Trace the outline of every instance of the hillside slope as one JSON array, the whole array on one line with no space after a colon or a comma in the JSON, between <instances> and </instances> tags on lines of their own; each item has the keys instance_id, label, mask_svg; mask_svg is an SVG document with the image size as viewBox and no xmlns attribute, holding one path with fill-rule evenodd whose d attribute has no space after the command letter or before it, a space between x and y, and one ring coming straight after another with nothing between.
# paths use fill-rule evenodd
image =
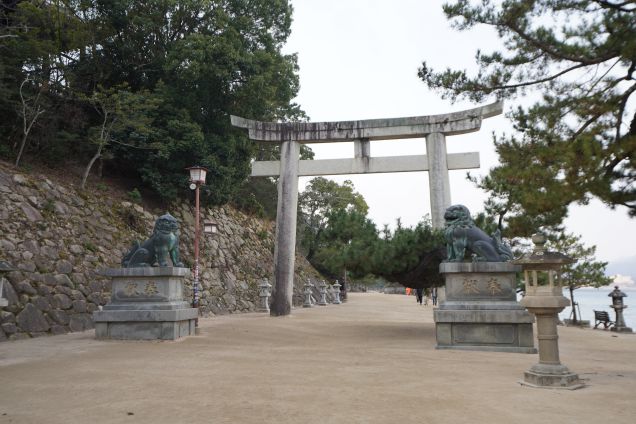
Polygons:
<instances>
[{"instance_id":1,"label":"hillside slope","mask_svg":"<svg viewBox=\"0 0 636 424\"><path fill-rule=\"evenodd\" d=\"M0 162L0 260L6 260L19 270L6 274L3 296L8 299L9 305L0 309L0 341L83 330L92 328L92 312L108 302L110 295L110 280L99 275L99 270L106 267L118 267L123 254L134 239L145 240L151 232L155 220L159 214L169 212L181 222L180 250L182 259L188 266L193 263L193 243L194 221L193 206L186 204L173 205L170 210L151 213L141 206L124 200L125 192L116 193L112 187L83 191L52 176L31 174L16 169L4 162ZM267 277L272 283L273 268L274 224L244 214L228 206L202 210L202 219L215 219L219 225L219 233L202 239L200 313L207 315L255 311L258 303L258 283ZM316 280L321 277L302 256L297 256L294 304L302 303L302 285L307 279ZM190 280L185 295L190 298Z\"/></svg>"}]
</instances>

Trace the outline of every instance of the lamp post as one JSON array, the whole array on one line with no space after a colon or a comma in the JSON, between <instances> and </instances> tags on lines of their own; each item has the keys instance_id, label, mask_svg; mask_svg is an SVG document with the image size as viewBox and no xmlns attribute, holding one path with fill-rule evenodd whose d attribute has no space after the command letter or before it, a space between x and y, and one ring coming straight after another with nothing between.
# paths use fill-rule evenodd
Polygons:
<instances>
[{"instance_id":1,"label":"lamp post","mask_svg":"<svg viewBox=\"0 0 636 424\"><path fill-rule=\"evenodd\" d=\"M200 220L200 213L199 190L200 186L205 184L207 169L200 166L195 166L186 168L190 174L190 189L195 190L195 223L194 246L194 253L195 257L194 262L193 299L192 307L198 309L199 305L199 244L200 232L199 228ZM198 330L198 312L195 324L195 335Z\"/></svg>"}]
</instances>

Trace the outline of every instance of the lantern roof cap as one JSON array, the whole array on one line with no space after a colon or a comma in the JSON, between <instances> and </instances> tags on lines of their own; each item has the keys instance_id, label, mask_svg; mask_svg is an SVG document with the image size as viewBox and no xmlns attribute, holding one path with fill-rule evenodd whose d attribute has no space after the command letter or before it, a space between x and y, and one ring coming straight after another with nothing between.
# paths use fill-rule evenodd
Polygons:
<instances>
[{"instance_id":1,"label":"lantern roof cap","mask_svg":"<svg viewBox=\"0 0 636 424\"><path fill-rule=\"evenodd\" d=\"M608 294L608 296L615 298L621 297L627 297L627 293L626 295L623 291L621 291L618 285L616 285L613 291Z\"/></svg>"},{"instance_id":2,"label":"lantern roof cap","mask_svg":"<svg viewBox=\"0 0 636 424\"><path fill-rule=\"evenodd\" d=\"M532 240L535 246L532 252L524 255L522 257L512 261L512 263L524 266L527 269L557 269L562 266L576 262L574 259L562 253L558 252L547 251L545 248L546 239L545 235L541 233L537 233L532 236Z\"/></svg>"}]
</instances>

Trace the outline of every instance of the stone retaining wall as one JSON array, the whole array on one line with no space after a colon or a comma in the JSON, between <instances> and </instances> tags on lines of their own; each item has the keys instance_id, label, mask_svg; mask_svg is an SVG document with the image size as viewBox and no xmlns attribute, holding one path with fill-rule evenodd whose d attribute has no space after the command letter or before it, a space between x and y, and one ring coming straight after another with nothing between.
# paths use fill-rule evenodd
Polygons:
<instances>
[{"instance_id":1,"label":"stone retaining wall","mask_svg":"<svg viewBox=\"0 0 636 424\"><path fill-rule=\"evenodd\" d=\"M151 232L155 219L166 211L151 213L138 205L119 200L93 187L85 192L56 183L45 177L18 173L4 163L0 163L0 259L10 262L18 271L7 274L2 296L8 299L8 306L0 308L0 341L85 330L93 327L91 316L98 307L107 303L110 297L110 281L97 272L106 267L118 267L123 253L129 249L132 240L145 240ZM201 290L200 311L205 316L220 314L256 311L258 303L258 282L273 275L274 223L259 220L226 206L203 211L201 219L211 218L219 223L219 233L204 237L201 248ZM181 256L187 267L193 264L193 246L194 218L192 206L181 204L168 211L181 222ZM302 304L302 285L309 277L313 282L321 278L303 257L297 257L294 297L294 305ZM190 282L185 296L191 297Z\"/></svg>"}]
</instances>

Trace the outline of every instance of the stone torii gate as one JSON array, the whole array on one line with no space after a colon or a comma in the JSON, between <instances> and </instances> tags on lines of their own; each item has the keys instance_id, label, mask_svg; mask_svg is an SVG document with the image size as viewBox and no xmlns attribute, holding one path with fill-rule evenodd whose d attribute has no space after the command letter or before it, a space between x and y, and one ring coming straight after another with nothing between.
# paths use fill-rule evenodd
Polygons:
<instances>
[{"instance_id":1,"label":"stone torii gate","mask_svg":"<svg viewBox=\"0 0 636 424\"><path fill-rule=\"evenodd\" d=\"M280 123L255 121L231 115L231 122L233 126L247 129L250 140L281 144L280 161L257 161L252 164L252 177L279 177L276 230L274 285L271 316L287 315L291 313L294 275L298 189L298 176L304 176L429 171L429 181L432 225L436 228L444 227L444 211L451 203L448 170L479 168L479 153L446 154L446 137L478 131L481 126L482 119L500 115L503 110L503 103L496 102L482 107L446 114L425 116L353 121L306 123ZM387 140L426 137L426 155L383 157L370 157L370 140ZM332 142L354 142L354 158L321 160L300 160L300 145L304 143L327 143Z\"/></svg>"}]
</instances>

